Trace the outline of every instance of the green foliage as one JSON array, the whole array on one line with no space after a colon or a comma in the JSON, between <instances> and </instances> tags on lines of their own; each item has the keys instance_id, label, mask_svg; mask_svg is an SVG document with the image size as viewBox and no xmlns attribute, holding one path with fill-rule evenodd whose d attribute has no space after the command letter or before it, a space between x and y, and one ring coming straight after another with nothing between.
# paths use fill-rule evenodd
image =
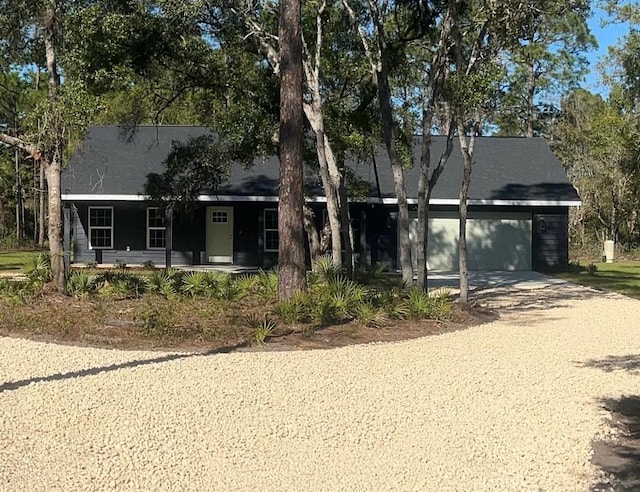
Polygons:
<instances>
[{"instance_id":1,"label":"green foliage","mask_svg":"<svg viewBox=\"0 0 640 492\"><path fill-rule=\"evenodd\" d=\"M91 272L83 269L84 270L77 270L72 272L67 279L66 286L66 292L70 295L79 298L85 297L96 292L100 285L98 282L98 277Z\"/></svg>"},{"instance_id":2,"label":"green foliage","mask_svg":"<svg viewBox=\"0 0 640 492\"><path fill-rule=\"evenodd\" d=\"M453 303L451 299L451 293L449 289L445 288L441 288L429 293L430 298L432 303L429 317L434 320L443 321L449 320L453 317L454 309Z\"/></svg>"},{"instance_id":3,"label":"green foliage","mask_svg":"<svg viewBox=\"0 0 640 492\"><path fill-rule=\"evenodd\" d=\"M261 269L256 276L256 286L257 292L261 299L268 301L275 301L277 298L277 291L278 279L277 270L274 269L267 272Z\"/></svg>"},{"instance_id":4,"label":"green foliage","mask_svg":"<svg viewBox=\"0 0 640 492\"><path fill-rule=\"evenodd\" d=\"M266 339L272 335L277 326L273 320L272 320L266 316L253 315L246 318L245 322L247 326L251 331L250 343L255 346L264 346Z\"/></svg>"},{"instance_id":5,"label":"green foliage","mask_svg":"<svg viewBox=\"0 0 640 492\"><path fill-rule=\"evenodd\" d=\"M212 284L207 273L199 271L186 272L182 279L182 283L181 290L183 293L192 297L204 296L209 292ZM215 288L214 293L217 288L216 282L212 282Z\"/></svg>"},{"instance_id":6,"label":"green foliage","mask_svg":"<svg viewBox=\"0 0 640 492\"><path fill-rule=\"evenodd\" d=\"M114 268L123 270L126 269L127 264L126 263L124 260L117 258L116 260L115 258L114 265L113 263Z\"/></svg>"},{"instance_id":7,"label":"green foliage","mask_svg":"<svg viewBox=\"0 0 640 492\"><path fill-rule=\"evenodd\" d=\"M145 279L145 285L148 292L155 293L163 296L168 299L173 299L177 294L180 281L171 269L166 269L164 270L156 270L150 273Z\"/></svg>"},{"instance_id":8,"label":"green foliage","mask_svg":"<svg viewBox=\"0 0 640 492\"><path fill-rule=\"evenodd\" d=\"M272 308L271 312L278 317L285 325L292 325L304 321L308 315L310 300L307 294L303 292L296 292L290 299L280 301Z\"/></svg>"},{"instance_id":9,"label":"green foliage","mask_svg":"<svg viewBox=\"0 0 640 492\"><path fill-rule=\"evenodd\" d=\"M387 274L389 270L388 266L384 264L380 263L376 263L369 266L364 270L356 270L356 279L360 282L365 284L369 284L378 283L385 279L385 274Z\"/></svg>"},{"instance_id":10,"label":"green foliage","mask_svg":"<svg viewBox=\"0 0 640 492\"><path fill-rule=\"evenodd\" d=\"M396 286L380 290L376 293L373 299L374 305L383 308L388 315L393 319L401 320L410 317L410 309L404 298L406 292L400 287Z\"/></svg>"},{"instance_id":11,"label":"green foliage","mask_svg":"<svg viewBox=\"0 0 640 492\"><path fill-rule=\"evenodd\" d=\"M146 269L155 269L155 263L151 260L147 260L141 265Z\"/></svg>"},{"instance_id":12,"label":"green foliage","mask_svg":"<svg viewBox=\"0 0 640 492\"><path fill-rule=\"evenodd\" d=\"M309 283L312 284L321 282L322 283L327 283L333 280L341 273L339 268L336 265L331 255L327 254L319 256L315 259L312 270L310 274Z\"/></svg>"},{"instance_id":13,"label":"green foliage","mask_svg":"<svg viewBox=\"0 0 640 492\"><path fill-rule=\"evenodd\" d=\"M0 298L4 299L17 305L21 305L26 303L31 300L35 299L41 292L41 286L40 282L2 279L0 277Z\"/></svg>"},{"instance_id":14,"label":"green foliage","mask_svg":"<svg viewBox=\"0 0 640 492\"><path fill-rule=\"evenodd\" d=\"M147 280L135 274L120 270L109 274L105 275L105 279L102 284L101 293L106 295L111 294L128 297L138 298L144 293L147 288Z\"/></svg>"},{"instance_id":15,"label":"green foliage","mask_svg":"<svg viewBox=\"0 0 640 492\"><path fill-rule=\"evenodd\" d=\"M355 306L354 313L354 318L359 324L366 327L379 328L385 325L388 319L386 314L383 308L376 306L371 302L363 302Z\"/></svg>"},{"instance_id":16,"label":"green foliage","mask_svg":"<svg viewBox=\"0 0 640 492\"><path fill-rule=\"evenodd\" d=\"M50 257L47 253L42 252L36 256L27 257L24 262L23 271L27 277L32 282L36 282L42 284L49 282L52 277Z\"/></svg>"},{"instance_id":17,"label":"green foliage","mask_svg":"<svg viewBox=\"0 0 640 492\"><path fill-rule=\"evenodd\" d=\"M411 288L406 299L406 303L408 307L410 317L414 319L423 319L428 317L431 313L431 300L428 295L428 294L417 288Z\"/></svg>"}]
</instances>

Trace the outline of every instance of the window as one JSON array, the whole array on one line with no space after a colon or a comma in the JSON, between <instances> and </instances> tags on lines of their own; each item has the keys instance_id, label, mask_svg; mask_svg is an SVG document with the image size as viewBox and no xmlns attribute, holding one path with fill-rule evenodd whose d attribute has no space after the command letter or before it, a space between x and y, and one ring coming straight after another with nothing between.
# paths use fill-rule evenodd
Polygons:
<instances>
[{"instance_id":1,"label":"window","mask_svg":"<svg viewBox=\"0 0 640 492\"><path fill-rule=\"evenodd\" d=\"M212 223L227 223L228 221L228 212L226 211L213 211L212 214Z\"/></svg>"},{"instance_id":2,"label":"window","mask_svg":"<svg viewBox=\"0 0 640 492\"><path fill-rule=\"evenodd\" d=\"M152 208L147 208L147 249L164 249L166 245L166 233L165 210L166 209L154 207Z\"/></svg>"},{"instance_id":3,"label":"window","mask_svg":"<svg viewBox=\"0 0 640 492\"><path fill-rule=\"evenodd\" d=\"M89 245L90 249L113 249L113 207L89 207Z\"/></svg>"},{"instance_id":4,"label":"window","mask_svg":"<svg viewBox=\"0 0 640 492\"><path fill-rule=\"evenodd\" d=\"M278 214L277 209L264 209L264 251L278 251L279 238L278 231Z\"/></svg>"}]
</instances>

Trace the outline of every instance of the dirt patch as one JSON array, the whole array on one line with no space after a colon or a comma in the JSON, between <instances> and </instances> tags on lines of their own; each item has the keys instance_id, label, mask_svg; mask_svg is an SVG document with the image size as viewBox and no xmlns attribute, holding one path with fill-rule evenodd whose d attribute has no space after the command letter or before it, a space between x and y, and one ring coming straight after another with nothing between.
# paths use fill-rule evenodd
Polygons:
<instances>
[{"instance_id":1,"label":"dirt patch","mask_svg":"<svg viewBox=\"0 0 640 492\"><path fill-rule=\"evenodd\" d=\"M156 350L162 349L183 351L260 350L265 348L251 346L251 329L247 325L247 318L267 314L271 306L247 299L239 303L226 304L204 299L183 299L171 301L156 296L137 299L106 299L101 297L78 299L52 294L26 304L0 302L0 336L27 338L40 341L106 348ZM455 331L495 319L495 313L485 309L473 308L466 311L455 310L452 319L445 322L429 320L389 320L379 328L366 327L354 322L320 326L309 323L290 326L280 323L272 335L266 338L266 350L305 350L334 348L357 344L398 341Z\"/></svg>"}]
</instances>

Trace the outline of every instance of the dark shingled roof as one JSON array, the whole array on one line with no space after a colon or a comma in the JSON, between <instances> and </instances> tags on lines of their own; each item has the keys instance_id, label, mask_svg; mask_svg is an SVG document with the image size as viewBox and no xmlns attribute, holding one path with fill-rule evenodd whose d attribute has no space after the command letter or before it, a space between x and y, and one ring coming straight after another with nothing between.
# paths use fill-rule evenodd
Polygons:
<instances>
[{"instance_id":1,"label":"dark shingled roof","mask_svg":"<svg viewBox=\"0 0 640 492\"><path fill-rule=\"evenodd\" d=\"M89 129L86 139L70 160L63 173L62 190L64 195L95 195L99 201L101 195L135 195L143 193L143 185L149 173L162 173L165 159L173 141L184 141L207 132L207 128L183 126L141 126L127 138L118 126L97 126ZM469 195L470 200L501 200L580 201L577 192L569 182L562 167L542 138L498 137L478 137L476 141L472 179ZM218 195L277 196L278 168L278 157L257 160L252 168L246 170L240 165L233 166L229 182L217 189ZM355 162L351 164L358 176L370 183L370 197L395 198L394 187L388 159L384 147L380 149L375 159L380 189L378 194L373 163ZM462 158L456 140L452 155L433 193L432 199L457 199L462 175ZM417 198L418 164L414 168L405 170L405 181L408 197ZM444 148L445 137L433 137L432 162L436 162ZM420 144L414 147L415 163L419 162ZM317 177L309 173L309 179L317 181Z\"/></svg>"}]
</instances>

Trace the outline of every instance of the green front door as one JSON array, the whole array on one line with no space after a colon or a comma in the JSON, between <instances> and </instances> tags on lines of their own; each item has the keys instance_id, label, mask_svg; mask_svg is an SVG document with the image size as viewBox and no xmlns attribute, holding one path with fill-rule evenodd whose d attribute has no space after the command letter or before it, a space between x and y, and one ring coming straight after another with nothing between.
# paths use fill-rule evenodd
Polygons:
<instances>
[{"instance_id":1,"label":"green front door","mask_svg":"<svg viewBox=\"0 0 640 492\"><path fill-rule=\"evenodd\" d=\"M208 263L233 263L233 207L207 207L206 216L206 254Z\"/></svg>"}]
</instances>

